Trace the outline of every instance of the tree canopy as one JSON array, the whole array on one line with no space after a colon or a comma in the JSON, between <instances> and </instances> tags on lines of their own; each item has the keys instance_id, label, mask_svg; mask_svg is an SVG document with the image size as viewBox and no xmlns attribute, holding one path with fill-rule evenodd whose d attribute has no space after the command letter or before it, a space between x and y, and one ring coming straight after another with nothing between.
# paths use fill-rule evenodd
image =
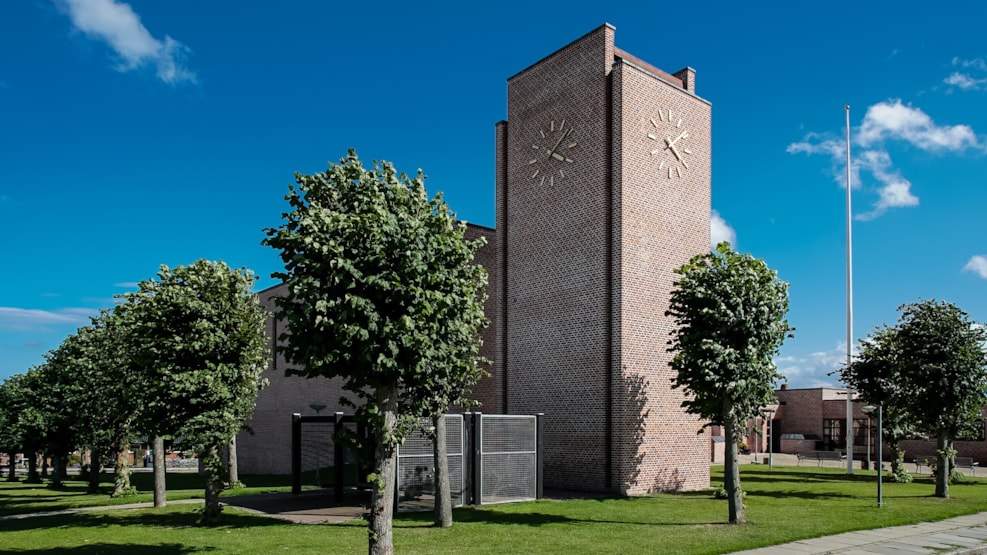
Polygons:
<instances>
[{"instance_id":1,"label":"tree canopy","mask_svg":"<svg viewBox=\"0 0 987 555\"><path fill-rule=\"evenodd\" d=\"M744 423L773 401L774 383L782 377L777 371L773 359L785 338L790 337L793 330L785 319L788 308L788 285L762 260L736 252L725 242L719 244L713 252L697 255L675 272L680 276L675 282L666 316L672 316L676 326L672 332L668 350L674 354L670 367L678 373L672 380L674 387L683 389L688 395L682 406L688 411L724 428L727 442L726 483L730 523L745 522L737 458L737 443Z\"/></svg>"},{"instance_id":2,"label":"tree canopy","mask_svg":"<svg viewBox=\"0 0 987 555\"><path fill-rule=\"evenodd\" d=\"M223 490L223 473L219 452L241 428L252 413L257 395L266 382L260 377L269 360L264 324L268 315L252 291L256 278L249 270L234 270L224 263L199 260L188 266L161 267L156 279L141 281L138 292L126 295L125 315L133 333L131 346L134 365L143 373L141 429L159 435L181 435L188 444L199 451L207 475L205 522L217 522L220 517L219 493Z\"/></svg>"},{"instance_id":3,"label":"tree canopy","mask_svg":"<svg viewBox=\"0 0 987 555\"><path fill-rule=\"evenodd\" d=\"M370 514L370 553L392 553L391 526L395 448L418 416L443 411L483 375L477 365L486 272L472 260L482 241L465 241L465 224L457 221L440 194L429 201L424 185L425 177L420 169L414 178L398 173L390 162L375 162L372 169L364 167L352 149L348 156L321 173L295 176L298 187L290 187L286 199L291 209L278 229L267 229L264 244L279 250L286 271L273 274L287 284L287 294L275 300L288 329L279 339L286 360L295 365L285 372L310 377L342 377L344 390L360 401L342 400L355 406L356 416L367 423L377 441L375 453L374 491Z\"/></svg>"}]
</instances>

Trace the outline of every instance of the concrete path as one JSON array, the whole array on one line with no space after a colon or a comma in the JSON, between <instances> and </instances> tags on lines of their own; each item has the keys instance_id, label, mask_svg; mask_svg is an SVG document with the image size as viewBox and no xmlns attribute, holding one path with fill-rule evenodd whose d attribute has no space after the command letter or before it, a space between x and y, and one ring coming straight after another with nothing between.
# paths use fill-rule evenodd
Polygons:
<instances>
[{"instance_id":1,"label":"concrete path","mask_svg":"<svg viewBox=\"0 0 987 555\"><path fill-rule=\"evenodd\" d=\"M878 554L891 555L950 554L972 555L977 554L987 554L987 512L934 522L845 533L837 535L804 540L769 547L737 552L746 555L797 555L824 554L857 555Z\"/></svg>"}]
</instances>

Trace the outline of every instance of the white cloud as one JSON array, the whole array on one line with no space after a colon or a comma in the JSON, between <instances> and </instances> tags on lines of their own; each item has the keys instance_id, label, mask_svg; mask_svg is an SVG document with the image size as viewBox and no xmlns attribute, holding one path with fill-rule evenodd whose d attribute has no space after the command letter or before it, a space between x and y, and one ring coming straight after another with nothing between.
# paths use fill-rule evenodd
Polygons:
<instances>
[{"instance_id":1,"label":"white cloud","mask_svg":"<svg viewBox=\"0 0 987 555\"><path fill-rule=\"evenodd\" d=\"M980 277L987 280L987 256L983 255L973 255L963 269L965 271L970 271L975 273Z\"/></svg>"},{"instance_id":2,"label":"white cloud","mask_svg":"<svg viewBox=\"0 0 987 555\"><path fill-rule=\"evenodd\" d=\"M860 220L870 220L884 214L888 209L917 206L920 198L912 192L912 184L893 164L885 145L894 141L903 142L925 151L940 153L957 153L969 150L985 152L985 144L968 125L939 125L920 109L904 104L899 100L891 100L870 106L860 127L856 129L855 142L858 146L851 162L851 182L854 188L871 189L877 196L870 209L855 216ZM800 141L792 143L785 150L791 154L824 155L830 159L833 178L841 187L846 187L846 142L832 134L809 133ZM877 181L877 187L864 187L866 178Z\"/></svg>"},{"instance_id":3,"label":"white cloud","mask_svg":"<svg viewBox=\"0 0 987 555\"><path fill-rule=\"evenodd\" d=\"M944 81L947 85L957 87L963 90L976 90L981 88L987 82L987 78L977 79L967 74L963 74L958 72L954 72L947 77Z\"/></svg>"},{"instance_id":4,"label":"white cloud","mask_svg":"<svg viewBox=\"0 0 987 555\"><path fill-rule=\"evenodd\" d=\"M121 282L116 284L115 282L114 287L130 289L135 289L139 287L139 282Z\"/></svg>"},{"instance_id":5,"label":"white cloud","mask_svg":"<svg viewBox=\"0 0 987 555\"><path fill-rule=\"evenodd\" d=\"M0 307L0 331L21 332L26 332L46 330L50 326L72 325L79 326L90 323L89 317L96 314L96 310L85 308L69 308L52 311L11 307Z\"/></svg>"},{"instance_id":6,"label":"white cloud","mask_svg":"<svg viewBox=\"0 0 987 555\"><path fill-rule=\"evenodd\" d=\"M859 168L867 171L882 184L878 191L878 198L870 212L859 214L855 217L860 220L868 220L878 217L890 208L915 206L919 205L919 199L910 192L911 183L894 168L888 153L882 150L866 151L857 158L857 164Z\"/></svg>"},{"instance_id":7,"label":"white cloud","mask_svg":"<svg viewBox=\"0 0 987 555\"><path fill-rule=\"evenodd\" d=\"M962 151L970 148L981 149L982 147L972 128L966 125L939 126L926 114L920 109L904 105L899 99L869 106L857 136L857 143L866 148L890 140L901 140L927 151Z\"/></svg>"},{"instance_id":8,"label":"white cloud","mask_svg":"<svg viewBox=\"0 0 987 555\"><path fill-rule=\"evenodd\" d=\"M978 58L971 60L963 60L958 57L954 57L952 60L952 65L965 68L975 68L983 71L987 71L987 61L983 58Z\"/></svg>"},{"instance_id":9,"label":"white cloud","mask_svg":"<svg viewBox=\"0 0 987 555\"><path fill-rule=\"evenodd\" d=\"M833 350L814 352L804 356L791 356L781 357L774 360L779 372L786 377L786 382L794 388L833 387L842 387L838 375L832 374L846 364L846 342L839 342Z\"/></svg>"},{"instance_id":10,"label":"white cloud","mask_svg":"<svg viewBox=\"0 0 987 555\"><path fill-rule=\"evenodd\" d=\"M727 241L736 249L736 232L722 217L717 210L712 210L711 217L711 248L715 248L720 242Z\"/></svg>"},{"instance_id":11,"label":"white cloud","mask_svg":"<svg viewBox=\"0 0 987 555\"><path fill-rule=\"evenodd\" d=\"M146 65L155 66L158 79L172 85L184 82L194 83L196 79L195 73L186 68L184 63L190 49L166 35L163 41L154 37L141 22L139 17L128 4L110 0L55 0L56 4L67 14L76 28L90 38L102 41L112 48L120 60L118 71L130 71Z\"/></svg>"}]
</instances>

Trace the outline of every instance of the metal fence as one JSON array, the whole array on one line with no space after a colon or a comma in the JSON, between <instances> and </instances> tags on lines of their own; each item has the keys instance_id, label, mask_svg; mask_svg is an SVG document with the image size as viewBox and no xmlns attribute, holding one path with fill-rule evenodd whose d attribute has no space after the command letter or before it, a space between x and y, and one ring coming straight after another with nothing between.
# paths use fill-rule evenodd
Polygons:
<instances>
[{"instance_id":1,"label":"metal fence","mask_svg":"<svg viewBox=\"0 0 987 555\"><path fill-rule=\"evenodd\" d=\"M397 510L421 510L433 508L435 491L434 452L433 442L428 436L420 432L413 432L398 449L396 504ZM463 414L445 415L446 431L446 445L449 475L450 495L454 507L464 505L467 482L464 470L466 459L466 439ZM430 421L423 421L423 425L430 425Z\"/></svg>"},{"instance_id":2,"label":"metal fence","mask_svg":"<svg viewBox=\"0 0 987 555\"><path fill-rule=\"evenodd\" d=\"M538 416L490 415L476 415L480 418L475 425L479 432L478 480L475 496L479 500L476 504L500 503L541 498L541 466L539 456L539 420Z\"/></svg>"},{"instance_id":3,"label":"metal fence","mask_svg":"<svg viewBox=\"0 0 987 555\"><path fill-rule=\"evenodd\" d=\"M542 415L487 415L480 413L446 415L446 439L452 506L513 502L541 498L543 487ZM333 441L333 434L343 428L357 426L352 416L336 413L331 416L309 416L293 415L292 442L293 493L301 493L302 484L333 485L337 499L342 499L344 486L363 485L360 476L365 476L372 464L356 468L356 455ZM411 434L398 450L398 461L395 482L395 505L398 510L424 510L434 508L434 458L432 440L420 432ZM362 429L357 429L357 435L367 437Z\"/></svg>"}]
</instances>

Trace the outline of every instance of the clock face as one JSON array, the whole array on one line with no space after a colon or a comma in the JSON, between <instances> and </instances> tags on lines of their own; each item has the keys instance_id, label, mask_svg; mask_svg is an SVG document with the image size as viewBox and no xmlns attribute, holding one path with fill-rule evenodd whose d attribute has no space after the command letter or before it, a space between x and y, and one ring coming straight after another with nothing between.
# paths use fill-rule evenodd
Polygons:
<instances>
[{"instance_id":1,"label":"clock face","mask_svg":"<svg viewBox=\"0 0 987 555\"><path fill-rule=\"evenodd\" d=\"M671 108L657 110L657 117L650 118L646 134L652 145L650 155L658 160L658 172L660 176L668 179L681 178L689 168L688 160L692 153L688 146L689 142L689 132L683 125L683 119Z\"/></svg>"},{"instance_id":2,"label":"clock face","mask_svg":"<svg viewBox=\"0 0 987 555\"><path fill-rule=\"evenodd\" d=\"M558 121L552 120L540 129L532 145L532 155L528 162L532 181L541 186L548 184L550 186L571 176L570 166L573 162L573 151L578 145L573 136L573 127L564 120Z\"/></svg>"}]
</instances>

